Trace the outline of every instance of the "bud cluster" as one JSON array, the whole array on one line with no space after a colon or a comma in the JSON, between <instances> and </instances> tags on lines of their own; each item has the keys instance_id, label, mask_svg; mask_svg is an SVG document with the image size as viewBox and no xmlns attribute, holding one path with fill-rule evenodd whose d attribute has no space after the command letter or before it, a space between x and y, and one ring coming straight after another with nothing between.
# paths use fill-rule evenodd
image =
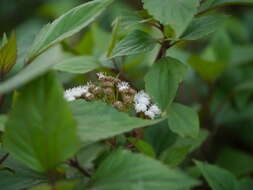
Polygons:
<instances>
[{"instance_id":1,"label":"bud cluster","mask_svg":"<svg viewBox=\"0 0 253 190\"><path fill-rule=\"evenodd\" d=\"M130 86L128 82L122 81L119 79L111 76L107 76L103 73L97 73L98 80L98 84L96 85L90 82L85 85L72 88L65 91L64 96L67 101L73 101L77 99L84 99L87 101L91 101L102 100L109 104L113 105L117 110L124 112L128 112L134 108L138 116L147 119L153 119L160 115L161 113L160 109L156 105L151 103L151 99L148 94L143 91L138 92Z\"/></svg>"}]
</instances>

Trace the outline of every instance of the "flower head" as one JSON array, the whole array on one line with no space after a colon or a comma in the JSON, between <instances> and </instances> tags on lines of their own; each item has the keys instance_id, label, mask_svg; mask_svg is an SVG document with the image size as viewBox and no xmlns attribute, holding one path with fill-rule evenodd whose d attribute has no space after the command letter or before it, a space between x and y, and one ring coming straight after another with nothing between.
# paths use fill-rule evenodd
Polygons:
<instances>
[{"instance_id":1,"label":"flower head","mask_svg":"<svg viewBox=\"0 0 253 190\"><path fill-rule=\"evenodd\" d=\"M71 89L66 90L64 94L64 96L67 101L71 101L75 100L75 99L80 97L88 92L89 88L88 86L77 86L79 87L75 87Z\"/></svg>"},{"instance_id":2,"label":"flower head","mask_svg":"<svg viewBox=\"0 0 253 190\"><path fill-rule=\"evenodd\" d=\"M104 79L106 77L104 73L102 72L97 73L95 74L97 75L99 80Z\"/></svg>"},{"instance_id":3,"label":"flower head","mask_svg":"<svg viewBox=\"0 0 253 190\"><path fill-rule=\"evenodd\" d=\"M137 93L134 98L135 103L140 104L145 104L146 106L150 104L150 99L149 95L144 92L145 91L141 91Z\"/></svg>"},{"instance_id":4,"label":"flower head","mask_svg":"<svg viewBox=\"0 0 253 190\"><path fill-rule=\"evenodd\" d=\"M150 110L146 110L148 111L145 111L145 115L149 117L150 119L154 119L156 115L155 114L155 113Z\"/></svg>"},{"instance_id":5,"label":"flower head","mask_svg":"<svg viewBox=\"0 0 253 190\"><path fill-rule=\"evenodd\" d=\"M135 103L135 109L137 113L141 112L145 112L147 109L147 105L139 103Z\"/></svg>"},{"instance_id":6,"label":"flower head","mask_svg":"<svg viewBox=\"0 0 253 190\"><path fill-rule=\"evenodd\" d=\"M128 82L120 82L120 84L119 82L117 86L119 90L121 92L130 88L130 86Z\"/></svg>"},{"instance_id":7,"label":"flower head","mask_svg":"<svg viewBox=\"0 0 253 190\"><path fill-rule=\"evenodd\" d=\"M150 106L149 110L151 111L156 115L160 115L161 113L161 111L156 104L154 104Z\"/></svg>"}]
</instances>

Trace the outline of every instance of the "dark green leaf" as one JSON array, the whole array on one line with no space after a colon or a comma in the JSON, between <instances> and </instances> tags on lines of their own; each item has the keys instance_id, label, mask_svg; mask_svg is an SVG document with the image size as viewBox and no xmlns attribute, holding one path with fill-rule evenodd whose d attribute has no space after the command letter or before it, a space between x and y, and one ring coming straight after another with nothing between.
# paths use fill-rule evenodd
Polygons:
<instances>
[{"instance_id":1,"label":"dark green leaf","mask_svg":"<svg viewBox=\"0 0 253 190\"><path fill-rule=\"evenodd\" d=\"M73 35L78 32L92 22L96 17L100 15L109 4L111 4L112 0L96 0L81 5L72 9L51 23L46 25L41 31L36 38L32 47L28 55L27 62L30 62L50 47L63 40Z\"/></svg>"},{"instance_id":2,"label":"dark green leaf","mask_svg":"<svg viewBox=\"0 0 253 190\"><path fill-rule=\"evenodd\" d=\"M145 81L146 91L150 94L153 99L158 105L162 110L166 110L171 103L175 97L178 87L179 83L183 80L184 76L185 73L187 69L186 65L185 65L173 58L167 57L160 60L153 65L150 70L145 77Z\"/></svg>"},{"instance_id":3,"label":"dark green leaf","mask_svg":"<svg viewBox=\"0 0 253 190\"><path fill-rule=\"evenodd\" d=\"M198 136L199 132L199 120L197 112L191 108L183 105L174 103L175 104L172 104L168 111L168 123L171 130L176 133L182 137L189 136L195 138Z\"/></svg>"},{"instance_id":4,"label":"dark green leaf","mask_svg":"<svg viewBox=\"0 0 253 190\"><path fill-rule=\"evenodd\" d=\"M124 56L129 55L147 52L147 51L151 51L155 46L156 45L156 41L153 37L148 34L144 32L139 30L135 30L127 36L117 43L117 44L112 53L112 57Z\"/></svg>"},{"instance_id":5,"label":"dark green leaf","mask_svg":"<svg viewBox=\"0 0 253 190\"><path fill-rule=\"evenodd\" d=\"M173 190L186 189L195 186L199 182L185 175L177 170L170 169L165 166L157 161L139 154L130 153L129 151L117 151L108 157L100 166L96 172L93 176L87 188L99 190L128 190L139 189L152 190L156 189L163 190Z\"/></svg>"},{"instance_id":6,"label":"dark green leaf","mask_svg":"<svg viewBox=\"0 0 253 190\"><path fill-rule=\"evenodd\" d=\"M142 0L144 4L144 8L148 10L148 12L164 25L170 25L174 30L176 34L176 37L179 37L190 23L197 12L197 9L199 5L199 0Z\"/></svg>"},{"instance_id":7,"label":"dark green leaf","mask_svg":"<svg viewBox=\"0 0 253 190\"><path fill-rule=\"evenodd\" d=\"M207 164L202 162L196 161L195 163L200 170L203 176L204 176L212 190L237 190L238 184L238 183L234 175L233 175L229 172L226 170L213 165Z\"/></svg>"},{"instance_id":8,"label":"dark green leaf","mask_svg":"<svg viewBox=\"0 0 253 190\"><path fill-rule=\"evenodd\" d=\"M157 123L161 121L166 118L154 120L147 120L131 117L124 113L118 111L111 106L101 102L87 102L83 100L78 100L71 103L72 110L75 118L78 123L78 132L83 142L88 143L94 142L115 136L132 130L138 128L150 125Z\"/></svg>"},{"instance_id":9,"label":"dark green leaf","mask_svg":"<svg viewBox=\"0 0 253 190\"><path fill-rule=\"evenodd\" d=\"M4 145L7 151L8 151L16 158L30 167L40 171L47 171L52 169L62 162L71 157L79 148L79 139L77 135L77 130L69 108L63 97L63 91L60 85L53 75L50 73L33 81L21 89L20 94L14 107L6 123L4 138Z\"/></svg>"},{"instance_id":10,"label":"dark green leaf","mask_svg":"<svg viewBox=\"0 0 253 190\"><path fill-rule=\"evenodd\" d=\"M67 72L72 73L80 73L80 74L89 72L99 67L99 62L95 57L91 56L79 56L67 59L66 59L60 63L54 66L54 70L55 69L59 71Z\"/></svg>"},{"instance_id":11,"label":"dark green leaf","mask_svg":"<svg viewBox=\"0 0 253 190\"><path fill-rule=\"evenodd\" d=\"M209 35L214 32L218 29L220 25L222 25L227 17L225 16L221 16L215 15L217 16L204 16L195 18L188 27L181 37L181 39L186 40L196 40L206 36Z\"/></svg>"}]
</instances>

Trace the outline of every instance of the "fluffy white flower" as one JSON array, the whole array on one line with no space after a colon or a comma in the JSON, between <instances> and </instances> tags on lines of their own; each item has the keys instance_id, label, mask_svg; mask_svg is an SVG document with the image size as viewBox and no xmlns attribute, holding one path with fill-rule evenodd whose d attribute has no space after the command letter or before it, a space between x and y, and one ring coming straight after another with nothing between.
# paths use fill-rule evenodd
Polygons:
<instances>
[{"instance_id":1,"label":"fluffy white flower","mask_svg":"<svg viewBox=\"0 0 253 190\"><path fill-rule=\"evenodd\" d=\"M65 99L68 101L72 101L79 97L83 96L82 95L87 93L89 89L89 87L87 86L77 86L79 87L75 87L71 89L66 90L64 94Z\"/></svg>"},{"instance_id":2,"label":"fluffy white flower","mask_svg":"<svg viewBox=\"0 0 253 190\"><path fill-rule=\"evenodd\" d=\"M160 115L161 114L161 110L159 109L157 105L154 104L150 106L149 110L151 111L156 115Z\"/></svg>"},{"instance_id":3,"label":"fluffy white flower","mask_svg":"<svg viewBox=\"0 0 253 190\"><path fill-rule=\"evenodd\" d=\"M145 113L145 115L152 119L154 119L156 115L154 112L149 109L149 111L148 109Z\"/></svg>"},{"instance_id":4,"label":"fluffy white flower","mask_svg":"<svg viewBox=\"0 0 253 190\"><path fill-rule=\"evenodd\" d=\"M150 104L150 99L149 95L144 92L145 91L141 91L139 92L135 95L134 100L136 104L145 104L146 106Z\"/></svg>"},{"instance_id":5,"label":"fluffy white flower","mask_svg":"<svg viewBox=\"0 0 253 190\"><path fill-rule=\"evenodd\" d=\"M130 86L128 82L122 82L118 83L117 88L118 86L119 91L127 90Z\"/></svg>"},{"instance_id":6,"label":"fluffy white flower","mask_svg":"<svg viewBox=\"0 0 253 190\"><path fill-rule=\"evenodd\" d=\"M96 74L98 77L98 79L102 79L105 78L105 74L102 72L97 73Z\"/></svg>"},{"instance_id":7,"label":"fluffy white flower","mask_svg":"<svg viewBox=\"0 0 253 190\"><path fill-rule=\"evenodd\" d=\"M147 109L147 105L139 103L135 103L135 109L137 113L141 112L145 112Z\"/></svg>"}]
</instances>

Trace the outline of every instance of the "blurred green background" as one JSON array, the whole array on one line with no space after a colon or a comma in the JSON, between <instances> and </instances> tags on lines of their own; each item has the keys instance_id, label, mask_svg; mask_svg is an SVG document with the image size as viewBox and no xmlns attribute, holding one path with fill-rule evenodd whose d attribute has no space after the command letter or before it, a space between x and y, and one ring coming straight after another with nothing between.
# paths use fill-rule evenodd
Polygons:
<instances>
[{"instance_id":1,"label":"blurred green background","mask_svg":"<svg viewBox=\"0 0 253 190\"><path fill-rule=\"evenodd\" d=\"M226 23L217 31L212 35L202 40L180 44L176 47L171 49L167 52L168 55L179 59L184 63L192 65L192 69L184 83L181 87L177 99L177 101L198 107L206 104L210 105L212 114L214 114L213 122L215 127L219 126L219 131L215 137L213 151L208 152L205 159L215 162L221 166L230 170L240 176L243 175L253 174L253 82L253 8L245 6L227 6L229 7L219 9L216 14L225 13L230 16ZM80 0L0 0L0 34L16 30L20 55L29 47L34 37L44 24L54 19L75 6L85 2ZM74 44L75 50L80 51L84 54L100 54L105 51L108 46L108 40L111 36L111 24L115 18L127 10L132 11L137 10L141 8L141 0L116 0L95 25L93 24L88 30L80 32L81 34L66 45L65 49ZM150 53L141 55L131 56L127 57L122 67L129 77L135 82L138 87L143 88L143 77L154 56ZM83 82L80 78L76 77L70 82L69 78L73 79L69 76L65 76L63 81L67 81L67 85ZM241 89L232 98L227 100L227 98L237 88ZM202 128L209 128L204 124L211 122L202 120ZM144 30L150 30L146 26L142 26ZM217 109L217 105L222 105L222 109ZM157 50L152 53L155 54Z\"/></svg>"}]
</instances>

